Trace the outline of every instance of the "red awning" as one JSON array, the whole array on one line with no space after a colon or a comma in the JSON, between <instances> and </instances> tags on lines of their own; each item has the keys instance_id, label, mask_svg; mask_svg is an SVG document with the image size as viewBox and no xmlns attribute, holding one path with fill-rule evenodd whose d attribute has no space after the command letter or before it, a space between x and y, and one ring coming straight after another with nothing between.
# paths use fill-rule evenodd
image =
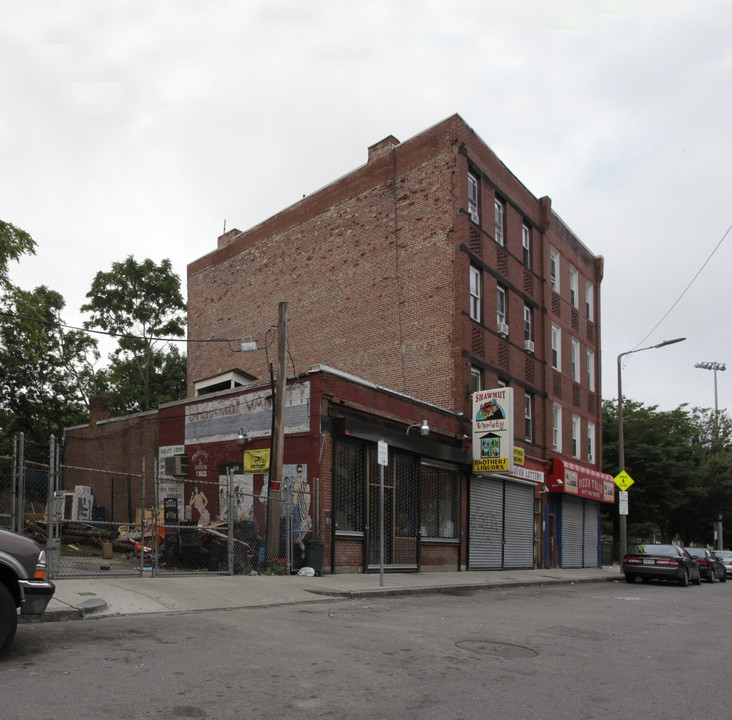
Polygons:
<instances>
[{"instance_id":1,"label":"red awning","mask_svg":"<svg viewBox=\"0 0 732 720\"><path fill-rule=\"evenodd\" d=\"M600 502L613 503L615 499L615 485L613 476L575 463L554 458L552 462L552 470L548 477L547 486L550 492L561 492L599 501Z\"/></svg>"}]
</instances>

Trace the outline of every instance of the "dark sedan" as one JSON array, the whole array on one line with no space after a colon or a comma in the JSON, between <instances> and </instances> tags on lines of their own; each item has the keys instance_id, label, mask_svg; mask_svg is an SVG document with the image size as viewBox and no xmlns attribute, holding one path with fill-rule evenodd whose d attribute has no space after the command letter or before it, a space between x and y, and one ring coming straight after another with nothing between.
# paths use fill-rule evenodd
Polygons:
<instances>
[{"instance_id":1,"label":"dark sedan","mask_svg":"<svg viewBox=\"0 0 732 720\"><path fill-rule=\"evenodd\" d=\"M697 585L701 583L701 576L698 563L684 548L671 544L638 545L634 551L625 555L622 562L622 568L627 582L632 583L639 577L644 582L648 582L652 579L677 582L682 586L688 586L690 581Z\"/></svg>"},{"instance_id":2,"label":"dark sedan","mask_svg":"<svg viewBox=\"0 0 732 720\"><path fill-rule=\"evenodd\" d=\"M717 578L722 582L726 582L726 571L724 563L711 551L705 548L687 547L686 549L692 557L696 559L699 566L701 577L711 583Z\"/></svg>"}]
</instances>

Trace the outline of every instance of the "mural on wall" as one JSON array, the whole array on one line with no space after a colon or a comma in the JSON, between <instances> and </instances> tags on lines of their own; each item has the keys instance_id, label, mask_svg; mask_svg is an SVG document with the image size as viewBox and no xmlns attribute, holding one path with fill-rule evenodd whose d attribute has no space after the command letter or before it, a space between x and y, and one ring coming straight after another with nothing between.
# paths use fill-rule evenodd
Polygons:
<instances>
[{"instance_id":1,"label":"mural on wall","mask_svg":"<svg viewBox=\"0 0 732 720\"><path fill-rule=\"evenodd\" d=\"M193 468L194 484L186 506L186 520L191 520L203 526L210 524L211 520L210 512L208 508L208 499L201 486L208 480L208 470L209 452L202 450L198 450L193 455L191 459Z\"/></svg>"},{"instance_id":2,"label":"mural on wall","mask_svg":"<svg viewBox=\"0 0 732 720\"><path fill-rule=\"evenodd\" d=\"M228 521L227 480L227 474L230 470L233 475L234 515L234 522L253 521L254 517L254 474L245 474L242 462L232 464L219 464L219 504L218 519L222 521Z\"/></svg>"}]
</instances>

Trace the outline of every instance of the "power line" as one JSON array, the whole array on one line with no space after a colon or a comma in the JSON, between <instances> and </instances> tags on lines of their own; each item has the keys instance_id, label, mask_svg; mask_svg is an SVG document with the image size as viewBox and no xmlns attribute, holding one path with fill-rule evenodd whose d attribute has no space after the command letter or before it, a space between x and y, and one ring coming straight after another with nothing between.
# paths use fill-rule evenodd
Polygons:
<instances>
[{"instance_id":1,"label":"power line","mask_svg":"<svg viewBox=\"0 0 732 720\"><path fill-rule=\"evenodd\" d=\"M724 241L732 229L732 226L730 226L719 241L705 261L679 296L669 309L661 318L657 323L636 345L633 349L634 350L647 340L648 337L657 329L676 307L707 265Z\"/></svg>"}]
</instances>

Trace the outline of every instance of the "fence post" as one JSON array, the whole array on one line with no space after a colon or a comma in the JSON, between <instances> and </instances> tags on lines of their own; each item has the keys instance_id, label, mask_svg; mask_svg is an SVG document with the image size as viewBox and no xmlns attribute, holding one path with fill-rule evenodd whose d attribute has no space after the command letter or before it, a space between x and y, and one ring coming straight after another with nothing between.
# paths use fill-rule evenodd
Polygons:
<instances>
[{"instance_id":1,"label":"fence post","mask_svg":"<svg viewBox=\"0 0 732 720\"><path fill-rule=\"evenodd\" d=\"M55 436L51 433L49 445L49 463L47 497L47 537L46 544L47 566L51 578L54 578L54 573L55 559L53 555L53 551L54 545L53 541L54 535L54 520L57 500L56 495L56 485L55 476L56 472L55 463L56 457Z\"/></svg>"},{"instance_id":2,"label":"fence post","mask_svg":"<svg viewBox=\"0 0 732 720\"><path fill-rule=\"evenodd\" d=\"M228 571L229 575L233 575L235 571L235 555L234 532L234 515L235 511L234 494L234 475L232 467L227 467L227 506L228 528Z\"/></svg>"}]
</instances>

